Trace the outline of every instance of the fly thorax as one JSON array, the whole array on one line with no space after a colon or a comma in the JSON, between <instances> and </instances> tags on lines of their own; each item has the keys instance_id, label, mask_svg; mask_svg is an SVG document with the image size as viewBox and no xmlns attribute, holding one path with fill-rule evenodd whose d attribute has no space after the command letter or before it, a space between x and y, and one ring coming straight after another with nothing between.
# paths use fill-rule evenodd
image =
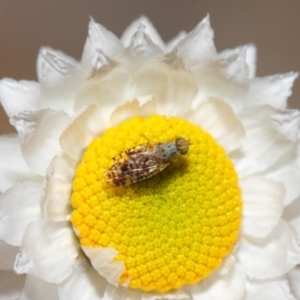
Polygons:
<instances>
[{"instance_id":1,"label":"fly thorax","mask_svg":"<svg viewBox=\"0 0 300 300\"><path fill-rule=\"evenodd\" d=\"M164 162L168 162L177 154L177 150L176 145L172 142L166 142L168 143L164 143L158 146L155 152L156 152L157 157L163 161Z\"/></svg>"}]
</instances>

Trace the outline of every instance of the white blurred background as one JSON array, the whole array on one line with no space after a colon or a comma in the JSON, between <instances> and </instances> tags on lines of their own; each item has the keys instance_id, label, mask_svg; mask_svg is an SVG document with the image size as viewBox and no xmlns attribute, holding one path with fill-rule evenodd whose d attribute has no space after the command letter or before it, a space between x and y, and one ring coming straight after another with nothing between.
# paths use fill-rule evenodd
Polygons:
<instances>
[{"instance_id":1,"label":"white blurred background","mask_svg":"<svg viewBox=\"0 0 300 300\"><path fill-rule=\"evenodd\" d=\"M144 14L151 20L166 42L182 30L189 31L194 28L199 21L209 13L212 26L215 32L215 43L218 50L222 50L251 42L257 46L258 52L257 72L258 76L262 76L293 71L300 71L300 0L96 0L25 0L0 0L0 77L10 77L17 79L36 80L36 57L40 47L45 45L61 50L79 60L87 34L88 23L90 16L120 37L125 28L135 19ZM289 102L289 108L300 108L300 79L298 79ZM0 133L6 133L14 131L1 107L0 112Z\"/></svg>"}]
</instances>

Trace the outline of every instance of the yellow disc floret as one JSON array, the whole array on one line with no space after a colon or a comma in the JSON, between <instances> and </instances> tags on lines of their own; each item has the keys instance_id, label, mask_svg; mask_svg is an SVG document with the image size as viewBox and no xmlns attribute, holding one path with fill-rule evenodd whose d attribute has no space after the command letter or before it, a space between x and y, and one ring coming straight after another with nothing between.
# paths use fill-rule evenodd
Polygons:
<instances>
[{"instance_id":1,"label":"yellow disc floret","mask_svg":"<svg viewBox=\"0 0 300 300\"><path fill-rule=\"evenodd\" d=\"M241 221L241 198L237 175L233 165L220 145L207 133L197 126L178 118L165 118L158 115L146 118L136 117L108 130L100 137L94 139L86 151L75 173L71 203L73 208L72 221L80 240L81 245L96 247L112 247L118 250L117 261L124 261L125 269L119 283L129 282L129 287L149 291L155 290L161 292L179 288L186 284L194 284L206 277L221 264L222 259L231 251L237 238ZM173 141L176 136L184 137L191 142L189 151L185 156L177 155L163 171L148 179L123 187L115 187L106 182L104 174L113 164L112 158L124 151L141 144Z\"/></svg>"}]
</instances>

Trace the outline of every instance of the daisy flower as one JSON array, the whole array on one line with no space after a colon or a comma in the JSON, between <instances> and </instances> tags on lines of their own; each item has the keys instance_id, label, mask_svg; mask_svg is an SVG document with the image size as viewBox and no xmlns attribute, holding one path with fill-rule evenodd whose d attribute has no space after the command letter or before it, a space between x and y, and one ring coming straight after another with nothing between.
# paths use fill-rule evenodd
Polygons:
<instances>
[{"instance_id":1,"label":"daisy flower","mask_svg":"<svg viewBox=\"0 0 300 300\"><path fill-rule=\"evenodd\" d=\"M93 20L89 23L89 32L80 63L60 51L46 47L41 49L37 61L38 82L3 79L0 84L0 101L18 134L0 136L0 270L0 299L118 300L171 299L232 300L293 299L300 294L298 285L300 256L300 226L299 111L287 109L287 100L297 73L290 73L260 78L255 77L256 49L251 44L217 53L208 16L189 33L182 32L166 45L149 20L143 16L130 25L120 39Z\"/></svg>"}]
</instances>

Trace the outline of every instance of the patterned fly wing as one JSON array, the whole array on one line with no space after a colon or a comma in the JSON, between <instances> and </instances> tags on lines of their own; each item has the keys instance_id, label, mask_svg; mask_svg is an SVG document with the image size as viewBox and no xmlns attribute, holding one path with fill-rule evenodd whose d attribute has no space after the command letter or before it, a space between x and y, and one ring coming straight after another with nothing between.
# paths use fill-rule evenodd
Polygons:
<instances>
[{"instance_id":1,"label":"patterned fly wing","mask_svg":"<svg viewBox=\"0 0 300 300\"><path fill-rule=\"evenodd\" d=\"M130 149L123 152L113 158L114 163L110 169L104 174L108 183L116 186L120 186L129 185L136 182L149 178L161 171L170 163L168 162L162 162L160 158L157 156L156 151L157 147L161 144L143 144Z\"/></svg>"},{"instance_id":2,"label":"patterned fly wing","mask_svg":"<svg viewBox=\"0 0 300 300\"><path fill-rule=\"evenodd\" d=\"M150 143L137 146L123 152L113 158L114 162L112 166L104 175L106 178L107 183L116 186L122 186L127 185L149 178L163 170L178 153L183 155L187 153L189 148L190 142L181 137L177 137L174 142L170 141L169 142L152 144Z\"/></svg>"}]
</instances>

